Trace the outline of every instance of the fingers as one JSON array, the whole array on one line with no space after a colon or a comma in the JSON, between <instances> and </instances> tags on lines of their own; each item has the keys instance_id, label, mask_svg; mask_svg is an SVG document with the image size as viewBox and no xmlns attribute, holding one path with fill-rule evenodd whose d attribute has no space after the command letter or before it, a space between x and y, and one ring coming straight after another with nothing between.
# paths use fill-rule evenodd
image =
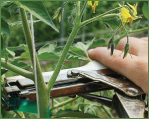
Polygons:
<instances>
[{"instance_id":1,"label":"fingers","mask_svg":"<svg viewBox=\"0 0 149 119\"><path fill-rule=\"evenodd\" d=\"M148 42L146 42L147 40L147 38L142 38L142 40L138 39L139 38L129 37L130 50L131 54L138 56L146 56L147 53L148 55ZM127 41L127 38L122 38L124 39L121 39L116 48L118 50L123 50Z\"/></svg>"},{"instance_id":2,"label":"fingers","mask_svg":"<svg viewBox=\"0 0 149 119\"><path fill-rule=\"evenodd\" d=\"M89 52L88 53L90 58L94 60L96 60L100 62L104 65L120 73L127 72L127 71L130 72L127 70L131 70L127 68L129 68L129 64L132 64L133 60L135 60L137 57L133 55L132 57L133 57L132 59L131 56L128 54L126 58L122 59L124 58L122 56L124 55L120 56L121 52L120 50L114 50L114 53L111 57L110 53L110 49L109 51L106 47L99 47L94 49L89 50ZM124 68L119 68L122 67Z\"/></svg>"},{"instance_id":3,"label":"fingers","mask_svg":"<svg viewBox=\"0 0 149 119\"><path fill-rule=\"evenodd\" d=\"M146 41L147 43L148 41L148 37L143 37L139 39Z\"/></svg>"},{"instance_id":4,"label":"fingers","mask_svg":"<svg viewBox=\"0 0 149 119\"><path fill-rule=\"evenodd\" d=\"M137 70L135 68L135 63L137 59L138 61L138 57L133 55L132 56L133 58L128 54L126 58L123 59L122 55L120 58L121 51L119 50L114 50L114 53L111 57L110 52L111 51L106 49L108 48L105 47L100 47L93 49L89 50L88 54L91 59L96 60L100 62L107 67L121 74L131 80L138 85L139 85L139 81L138 80L134 80L134 77L132 75L132 71L133 71Z\"/></svg>"}]
</instances>

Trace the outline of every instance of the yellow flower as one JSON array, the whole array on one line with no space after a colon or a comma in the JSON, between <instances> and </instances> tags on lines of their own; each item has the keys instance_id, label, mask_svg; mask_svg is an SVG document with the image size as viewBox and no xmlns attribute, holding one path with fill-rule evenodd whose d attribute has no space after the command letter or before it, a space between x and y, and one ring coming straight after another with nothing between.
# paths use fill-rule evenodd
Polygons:
<instances>
[{"instance_id":1,"label":"yellow flower","mask_svg":"<svg viewBox=\"0 0 149 119\"><path fill-rule=\"evenodd\" d=\"M127 22L131 23L129 24L132 25L134 19L135 20L142 17L138 16L137 15L137 9L138 1L135 6L133 6L128 3L127 3L131 8L133 10L130 11L126 8L125 7L121 8L121 13L120 18L121 16L124 26L126 22ZM119 4L120 7L123 5Z\"/></svg>"},{"instance_id":2,"label":"yellow flower","mask_svg":"<svg viewBox=\"0 0 149 119\"><path fill-rule=\"evenodd\" d=\"M61 22L62 16L62 10L63 10L61 6L56 12L54 16L53 15L53 19L58 18L59 22Z\"/></svg>"},{"instance_id":3,"label":"yellow flower","mask_svg":"<svg viewBox=\"0 0 149 119\"><path fill-rule=\"evenodd\" d=\"M99 1L94 1L94 4L92 4L92 1L88 1L87 3L89 3L87 4L92 6L93 13L95 13L96 6L97 6Z\"/></svg>"}]
</instances>

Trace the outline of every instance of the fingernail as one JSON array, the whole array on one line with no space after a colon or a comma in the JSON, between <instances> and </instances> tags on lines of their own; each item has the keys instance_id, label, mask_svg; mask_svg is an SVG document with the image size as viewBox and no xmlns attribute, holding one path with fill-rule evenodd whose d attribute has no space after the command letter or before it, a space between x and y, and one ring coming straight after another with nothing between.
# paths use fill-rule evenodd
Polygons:
<instances>
[{"instance_id":1,"label":"fingernail","mask_svg":"<svg viewBox=\"0 0 149 119\"><path fill-rule=\"evenodd\" d=\"M88 54L92 53L94 49L90 49L89 51L88 49Z\"/></svg>"}]
</instances>

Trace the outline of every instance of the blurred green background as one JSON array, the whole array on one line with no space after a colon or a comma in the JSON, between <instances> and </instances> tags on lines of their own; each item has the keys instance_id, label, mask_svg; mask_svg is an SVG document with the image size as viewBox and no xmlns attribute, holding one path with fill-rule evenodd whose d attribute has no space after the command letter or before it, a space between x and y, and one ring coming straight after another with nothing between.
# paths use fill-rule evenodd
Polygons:
<instances>
[{"instance_id":1,"label":"blurred green background","mask_svg":"<svg viewBox=\"0 0 149 119\"><path fill-rule=\"evenodd\" d=\"M48 42L58 41L59 45L64 45L72 29L73 25L72 26L74 18L71 15L73 11L74 6L74 2L69 2L67 6L66 4L64 11L63 12L63 17L61 23L59 23L57 19L55 19L53 20L56 26L60 31L60 33L55 32L54 30L44 23L42 22L38 22L34 24L34 28L35 36L36 47L39 47ZM88 25L80 30L74 42L81 41L85 41L90 40L94 37L96 37L96 39L100 38L105 37L109 34L104 31L107 30L104 24L103 25L103 20L99 20ZM122 1L118 2L110 1L100 1L98 6L96 8L96 13L93 13L91 6L88 5L83 19L85 20L103 13L116 7L118 7L118 3L124 4L123 3ZM16 28L12 27L11 32L11 36L8 36L7 41L7 45L10 46L16 46L20 44L25 44L25 40L22 28ZM48 11L51 16L53 16L57 10L63 3L64 2L58 1L53 2L49 1L45 1L44 4ZM11 23L22 20L20 18L19 11L16 5L14 4L9 7L8 8L11 14L11 19L8 20L9 23ZM139 24L139 26L148 24L148 20L143 16L142 17L141 19L137 19L133 24L136 22L140 21ZM138 15L143 15L142 11L142 8L145 2L141 1L139 1L138 4ZM128 2L133 5L137 2ZM80 4L83 5L83 2Z\"/></svg>"}]
</instances>

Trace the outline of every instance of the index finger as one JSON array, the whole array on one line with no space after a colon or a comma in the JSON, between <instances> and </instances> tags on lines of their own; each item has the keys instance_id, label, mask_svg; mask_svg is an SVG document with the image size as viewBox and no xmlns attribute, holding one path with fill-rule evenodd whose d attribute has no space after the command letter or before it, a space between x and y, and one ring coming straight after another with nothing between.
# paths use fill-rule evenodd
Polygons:
<instances>
[{"instance_id":1,"label":"index finger","mask_svg":"<svg viewBox=\"0 0 149 119\"><path fill-rule=\"evenodd\" d=\"M138 58L136 57L138 56L132 55L132 59L131 56L129 54L123 59L122 55L120 58L120 55L122 51L118 50L114 50L114 53L111 57L110 53L110 49L109 51L106 47L100 47L93 49L89 50L88 54L91 59L96 60L100 62L107 67L117 72L131 80L138 85L139 85L139 81L135 78L135 80L133 75L132 77L132 71L136 72L136 67L134 61L135 63Z\"/></svg>"}]
</instances>

